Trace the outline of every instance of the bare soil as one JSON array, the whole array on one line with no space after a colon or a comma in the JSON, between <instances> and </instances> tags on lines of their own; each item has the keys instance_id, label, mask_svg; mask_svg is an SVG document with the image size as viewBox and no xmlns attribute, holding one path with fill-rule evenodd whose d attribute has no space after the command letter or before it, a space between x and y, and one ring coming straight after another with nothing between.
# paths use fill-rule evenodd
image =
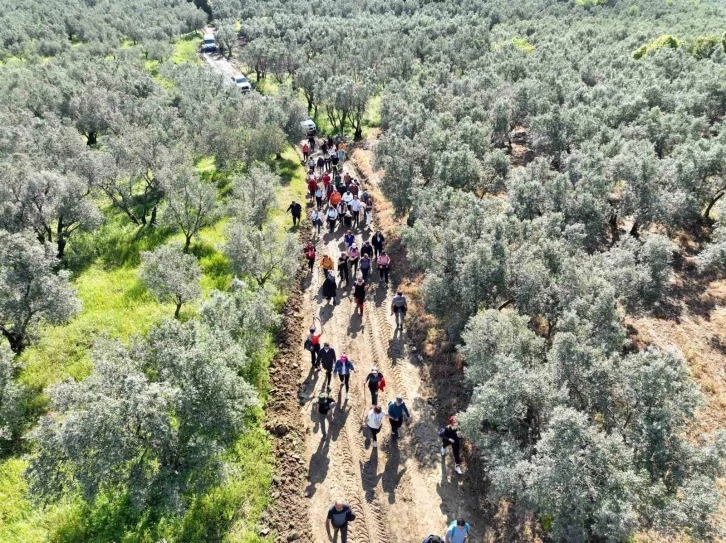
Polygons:
<instances>
[{"instance_id":1,"label":"bare soil","mask_svg":"<svg viewBox=\"0 0 726 543\"><path fill-rule=\"evenodd\" d=\"M266 516L277 541L328 541L324 525L328 508L337 497L350 503L358 518L350 525L349 542L419 542L430 533L442 534L448 521L464 515L481 537L485 523L483 511L469 499L472 479L465 464L464 476L456 475L450 451L444 459L439 453L440 442L437 432L448 414L457 410L457 402L435 401L421 349L412 344L411 337L420 327L414 299L406 322L413 334L397 331L388 307L395 288L401 284L409 293L415 292L415 282L397 234L398 224L392 220L390 207L379 194L372 179L355 169L355 158L346 164L347 171L364 182L376 201L372 228L354 229L359 246L373 235L375 228L383 229L393 268L390 286L379 284L377 273L372 274L363 316L354 311L351 286L339 285L337 306L327 302L321 295L322 275L317 265L313 273L300 272L301 285L290 297L280 338L280 352L271 370L273 391L268 409L268 429L274 434L277 463L273 496L277 500ZM346 352L357 368L351 379L351 396L349 401L338 381L333 382L334 405L327 437L322 437L316 403L325 375L323 370L313 371L303 343L314 315L319 317L325 329L324 337L339 354ZM393 440L386 420L375 449L361 423L370 406L370 395L362 381L374 365L386 376L387 387L379 396L379 404L385 407L397 395L402 395L412 413L412 420L401 429L401 438ZM319 259L327 252L335 261L344 248L342 228L331 234L324 230L321 236L315 236ZM309 221L302 228L313 235Z\"/></svg>"}]
</instances>

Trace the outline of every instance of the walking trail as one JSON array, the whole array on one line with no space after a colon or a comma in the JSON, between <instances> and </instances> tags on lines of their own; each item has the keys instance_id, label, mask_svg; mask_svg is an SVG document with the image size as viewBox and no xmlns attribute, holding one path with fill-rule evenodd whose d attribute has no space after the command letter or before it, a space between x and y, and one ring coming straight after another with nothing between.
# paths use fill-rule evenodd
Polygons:
<instances>
[{"instance_id":1,"label":"walking trail","mask_svg":"<svg viewBox=\"0 0 726 543\"><path fill-rule=\"evenodd\" d=\"M305 495L308 501L311 541L327 541L325 522L327 510L335 499L340 498L351 504L358 518L350 525L348 538L352 543L420 542L428 533L442 534L447 522L459 516L467 516L462 507L466 500L462 493L462 476L455 474L451 451L444 460L439 454L440 442L437 431L442 421L434 420L433 409L425 400L417 366L407 347L404 332L396 330L394 317L390 315L390 303L396 287L396 254L390 254L392 273L390 286L378 283L377 269L371 271L363 316L356 312L352 294L353 278L350 286L340 285L337 305L327 302L321 293L323 275L318 263L325 253L335 261L345 248L343 227L329 234L325 224L320 236L314 235L318 257L314 271L303 282L303 325L300 331L300 414L305 426L308 477ZM345 351L357 370L351 377L351 400L345 401L345 391L336 378L332 384L332 395L337 403L331 411L332 423L324 440L318 422L317 399L325 380L325 371L312 372L309 353L301 347L314 316L318 316L326 331L320 342L328 341L339 357ZM376 449L372 447L369 432L360 425L370 406L370 396L363 380L374 365L385 377L387 385L378 402L386 411L388 403L398 395L402 395L412 414L410 424L402 426L399 440L391 439L389 422L385 421ZM375 211L371 228L353 229L359 247L375 234ZM360 177L347 163L345 168L355 179Z\"/></svg>"}]
</instances>

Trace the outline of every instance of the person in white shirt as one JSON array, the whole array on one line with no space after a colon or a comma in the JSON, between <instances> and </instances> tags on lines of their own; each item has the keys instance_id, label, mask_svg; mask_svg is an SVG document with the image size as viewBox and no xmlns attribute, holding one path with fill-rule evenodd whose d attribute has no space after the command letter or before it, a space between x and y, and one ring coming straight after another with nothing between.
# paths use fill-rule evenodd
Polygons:
<instances>
[{"instance_id":1,"label":"person in white shirt","mask_svg":"<svg viewBox=\"0 0 726 543\"><path fill-rule=\"evenodd\" d=\"M350 204L350 209L352 214L353 222L353 226L358 226L359 218L359 214L361 206L361 203L356 194Z\"/></svg>"},{"instance_id":2,"label":"person in white shirt","mask_svg":"<svg viewBox=\"0 0 726 543\"><path fill-rule=\"evenodd\" d=\"M350 205L354 198L353 199L353 194L348 189L342 196L342 200L348 208L349 209L350 209Z\"/></svg>"},{"instance_id":3,"label":"person in white shirt","mask_svg":"<svg viewBox=\"0 0 726 543\"><path fill-rule=\"evenodd\" d=\"M320 211L317 209L313 209L311 216L311 221L315 230L316 230L318 235L320 235L320 231L323 223L322 217Z\"/></svg>"},{"instance_id":4,"label":"person in white shirt","mask_svg":"<svg viewBox=\"0 0 726 543\"><path fill-rule=\"evenodd\" d=\"M362 425L364 428L367 424L372 436L372 446L377 448L377 436L381 429L384 418L388 418L388 414L384 414L381 407L377 405L374 405L364 418Z\"/></svg>"},{"instance_id":5,"label":"person in white shirt","mask_svg":"<svg viewBox=\"0 0 726 543\"><path fill-rule=\"evenodd\" d=\"M332 233L335 230L336 222L338 218L338 213L334 206L330 206L327 211L327 219L329 227L329 231Z\"/></svg>"}]
</instances>

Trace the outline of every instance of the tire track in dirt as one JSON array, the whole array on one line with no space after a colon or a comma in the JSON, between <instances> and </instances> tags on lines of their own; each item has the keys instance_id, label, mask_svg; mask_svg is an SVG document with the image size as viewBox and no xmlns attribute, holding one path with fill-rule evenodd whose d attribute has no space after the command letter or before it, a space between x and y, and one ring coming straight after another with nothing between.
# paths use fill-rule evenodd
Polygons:
<instances>
[{"instance_id":1,"label":"tire track in dirt","mask_svg":"<svg viewBox=\"0 0 726 543\"><path fill-rule=\"evenodd\" d=\"M344 391L333 388L333 396L337 398L327 439L320 441L316 397L323 386L325 371L307 373L309 355L302 347L308 326L300 326L298 349L302 363L300 396L301 414L313 423L307 425L306 444L309 467L307 492L310 536L313 541L327 541L325 515L333 500L340 497L351 504L358 517L349 527L349 541L356 543L420 542L428 533L441 533L448 516L441 500L460 493L459 480L449 465L444 466L438 454L438 440L432 409L418 393L422 388L418 371L401 332L395 331L388 309L393 289L377 282L377 271L372 269L363 317L355 311L351 291L352 285L338 288L339 304L333 306L322 298L320 290L323 276L319 268L320 258L326 253L336 262L344 246L342 239L345 228L338 226L332 235L328 231L316 237L318 258L313 275L304 281L303 312L307 316L318 315L325 328L324 341L328 341L339 356L345 351L358 370L351 376L351 399L343 401ZM388 387L379 396L379 404L386 410L388 401L400 393L412 411L413 422L402 429L402 436L397 440L390 438L390 424L385 422L376 447L372 449L368 429L361 429L361 423L370 406L367 388L362 382L372 366L378 367L388 381ZM359 245L375 233L375 221L370 228L351 228ZM362 178L347 163L345 168L353 177ZM397 255L391 254L395 272ZM394 275L390 285L396 285Z\"/></svg>"},{"instance_id":2,"label":"tire track in dirt","mask_svg":"<svg viewBox=\"0 0 726 543\"><path fill-rule=\"evenodd\" d=\"M351 376L351 401L342 401L342 388L338 394L339 407L335 410L330 435L338 430L338 438L330 447L331 462L326 479L332 479L344 499L350 503L358 518L349 527L349 540L358 543L387 543L389 539L385 530L384 513L374 497L366 489L371 480L364 475L362 458L365 454L365 439L355 423L363 418L364 411L359 398L355 398L357 378ZM338 290L339 304L334 307L325 302L320 292L322 272L316 269L306 293L311 312L318 315L325 329L324 341L329 341L339 355L346 352L359 369L367 363L364 352L360 351L348 332L355 327L356 316L346 322L345 316L352 314L353 306L348 286ZM337 229L333 235L326 233L318 239L318 255L328 254L335 262L340 254L339 240L341 235ZM324 503L314 508L310 515L318 514L330 503ZM318 387L318 380L323 381L324 372L319 379L313 379L313 391ZM316 394L311 394L314 408ZM339 413L346 413L341 422ZM311 460L311 472L316 468Z\"/></svg>"}]
</instances>

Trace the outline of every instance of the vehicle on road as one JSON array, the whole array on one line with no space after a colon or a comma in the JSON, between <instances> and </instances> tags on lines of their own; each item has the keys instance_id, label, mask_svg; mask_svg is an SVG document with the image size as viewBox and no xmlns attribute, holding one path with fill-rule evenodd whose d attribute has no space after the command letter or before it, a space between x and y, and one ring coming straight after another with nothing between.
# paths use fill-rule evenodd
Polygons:
<instances>
[{"instance_id":1,"label":"vehicle on road","mask_svg":"<svg viewBox=\"0 0 726 543\"><path fill-rule=\"evenodd\" d=\"M231 78L235 84L235 86L244 92L248 92L252 90L252 86L251 83L246 76L242 75L238 75Z\"/></svg>"},{"instance_id":2,"label":"vehicle on road","mask_svg":"<svg viewBox=\"0 0 726 543\"><path fill-rule=\"evenodd\" d=\"M213 52L217 50L217 46L216 39L214 34L205 34L203 39L202 46L202 52Z\"/></svg>"},{"instance_id":3,"label":"vehicle on road","mask_svg":"<svg viewBox=\"0 0 726 543\"><path fill-rule=\"evenodd\" d=\"M317 128L315 123L312 119L308 118L308 119L301 121L301 125L306 131L308 135L308 136L313 135L315 135L317 131Z\"/></svg>"}]
</instances>

